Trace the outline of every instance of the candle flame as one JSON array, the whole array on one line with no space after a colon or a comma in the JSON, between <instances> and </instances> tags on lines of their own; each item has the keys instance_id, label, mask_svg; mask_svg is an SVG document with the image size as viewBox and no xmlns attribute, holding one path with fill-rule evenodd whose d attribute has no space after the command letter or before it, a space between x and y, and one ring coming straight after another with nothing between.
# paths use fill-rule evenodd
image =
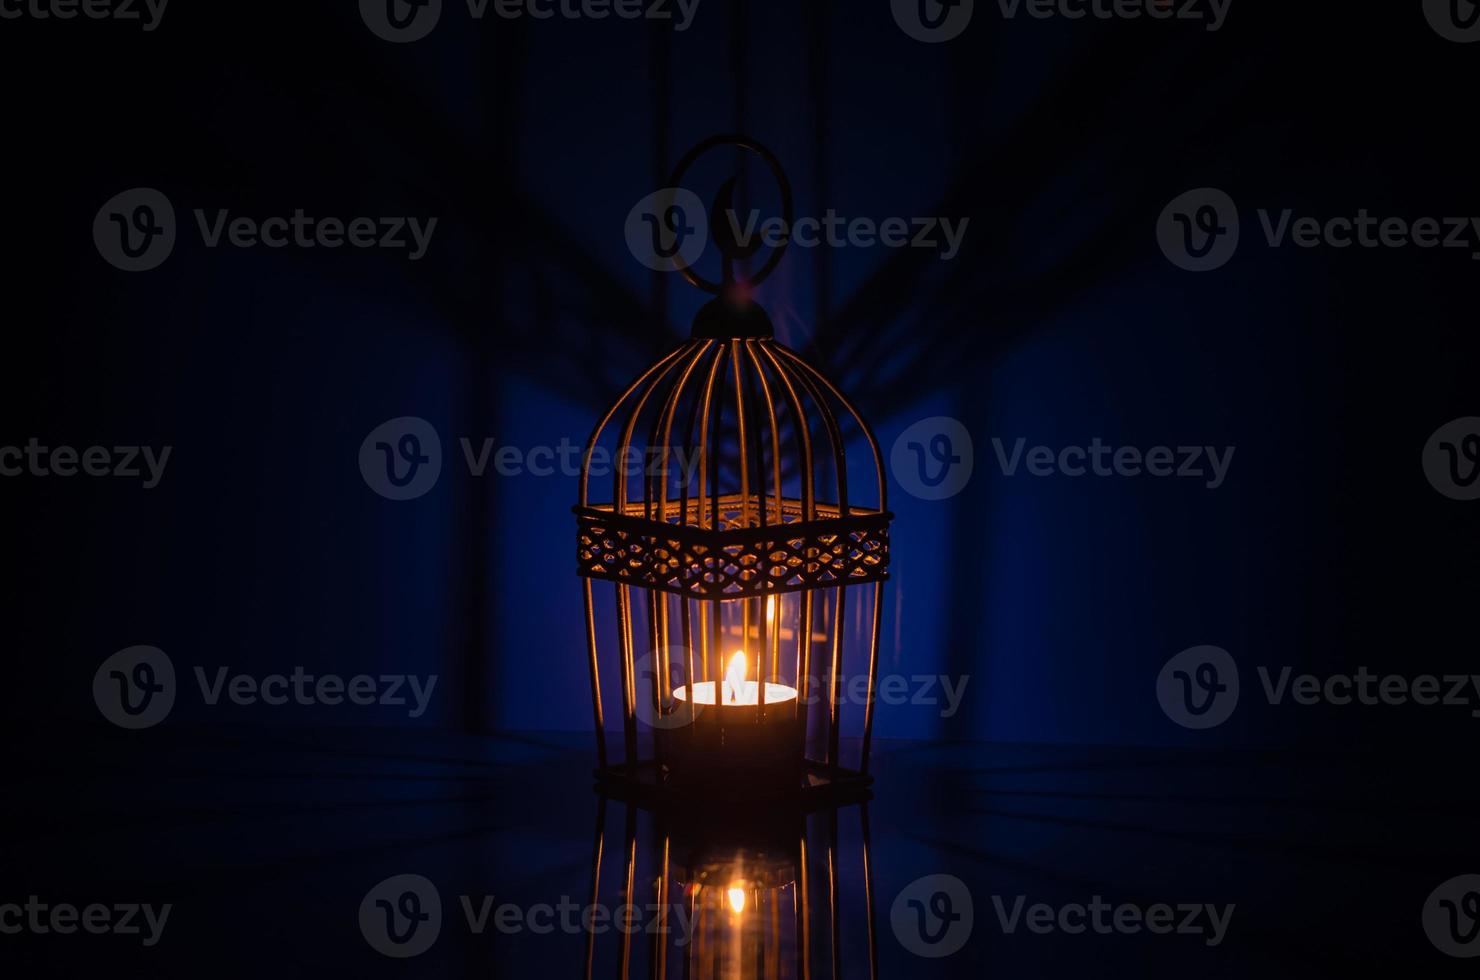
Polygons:
<instances>
[{"instance_id":1,"label":"candle flame","mask_svg":"<svg viewBox=\"0 0 1480 980\"><path fill-rule=\"evenodd\" d=\"M766 604L766 620L768 624L774 622L775 608L775 596L768 596Z\"/></svg>"},{"instance_id":2,"label":"candle flame","mask_svg":"<svg viewBox=\"0 0 1480 980\"><path fill-rule=\"evenodd\" d=\"M738 703L745 685L746 677L747 660L743 650L737 650L728 663L724 685L726 702L731 704Z\"/></svg>"},{"instance_id":3,"label":"candle flame","mask_svg":"<svg viewBox=\"0 0 1480 980\"><path fill-rule=\"evenodd\" d=\"M743 913L746 903L746 891L737 884L729 887L727 892L728 902L733 912L737 915Z\"/></svg>"}]
</instances>

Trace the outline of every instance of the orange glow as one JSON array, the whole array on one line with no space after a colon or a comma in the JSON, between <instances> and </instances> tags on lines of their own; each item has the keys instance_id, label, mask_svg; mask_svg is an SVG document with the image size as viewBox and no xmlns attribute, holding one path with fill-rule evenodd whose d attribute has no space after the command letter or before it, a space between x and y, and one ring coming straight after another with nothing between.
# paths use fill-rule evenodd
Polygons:
<instances>
[{"instance_id":1,"label":"orange glow","mask_svg":"<svg viewBox=\"0 0 1480 980\"><path fill-rule=\"evenodd\" d=\"M737 915L743 913L746 903L746 893L743 887L737 884L732 884L728 889L727 895L729 904L732 911Z\"/></svg>"}]
</instances>

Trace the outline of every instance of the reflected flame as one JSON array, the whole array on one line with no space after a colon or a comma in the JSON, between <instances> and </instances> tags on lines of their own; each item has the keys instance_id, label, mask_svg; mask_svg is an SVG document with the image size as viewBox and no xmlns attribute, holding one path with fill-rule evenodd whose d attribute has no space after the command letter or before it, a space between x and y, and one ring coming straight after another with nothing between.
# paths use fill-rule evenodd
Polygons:
<instances>
[{"instance_id":1,"label":"reflected flame","mask_svg":"<svg viewBox=\"0 0 1480 980\"><path fill-rule=\"evenodd\" d=\"M775 610L775 596L768 596L766 603L766 620L768 624L774 622Z\"/></svg>"},{"instance_id":2,"label":"reflected flame","mask_svg":"<svg viewBox=\"0 0 1480 980\"><path fill-rule=\"evenodd\" d=\"M747 663L744 651L740 650L735 652L729 662L724 683L724 695L726 703L738 703L745 685Z\"/></svg>"},{"instance_id":3,"label":"reflected flame","mask_svg":"<svg viewBox=\"0 0 1480 980\"><path fill-rule=\"evenodd\" d=\"M728 888L727 895L729 904L732 911L737 915L743 913L746 903L746 893L743 887L736 885L732 885Z\"/></svg>"}]
</instances>

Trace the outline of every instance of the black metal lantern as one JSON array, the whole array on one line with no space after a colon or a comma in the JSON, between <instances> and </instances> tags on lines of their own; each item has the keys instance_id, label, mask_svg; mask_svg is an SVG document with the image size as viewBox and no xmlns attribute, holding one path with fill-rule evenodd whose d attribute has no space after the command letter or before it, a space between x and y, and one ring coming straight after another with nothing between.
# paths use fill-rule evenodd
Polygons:
<instances>
[{"instance_id":1,"label":"black metal lantern","mask_svg":"<svg viewBox=\"0 0 1480 980\"><path fill-rule=\"evenodd\" d=\"M776 268L782 248L747 282L736 281L734 266L750 254L713 223L725 270L722 282L706 281L675 256L674 265L691 283L717 295L695 318L693 336L636 378L596 426L583 453L577 513L578 574L582 576L600 780L606 788L705 798L717 795L755 799L856 790L866 787L890 521L882 456L870 428L845 394L799 355L776 341L770 317L749 299L749 289ZM861 651L864 660L852 676L862 678L861 742L855 767L841 759L846 653ZM720 136L691 149L669 182L673 188L700 154L724 144L755 152L768 162L781 188L786 228L792 221L790 188L773 154L744 137ZM617 760L607 751L601 677L614 667L620 678L624 753ZM862 505L849 479L846 441L856 428L872 455L874 501ZM616 435L611 501L591 503L593 461L606 434ZM614 610L598 618L595 581L614 583ZM616 626L608 643L599 618Z\"/></svg>"}]
</instances>

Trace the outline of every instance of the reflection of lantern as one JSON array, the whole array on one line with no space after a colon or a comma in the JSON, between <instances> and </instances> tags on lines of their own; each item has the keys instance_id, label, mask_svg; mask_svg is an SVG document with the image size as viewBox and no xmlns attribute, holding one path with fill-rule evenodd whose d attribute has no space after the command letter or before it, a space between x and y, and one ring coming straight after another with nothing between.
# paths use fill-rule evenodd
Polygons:
<instances>
[{"instance_id":1,"label":"reflection of lantern","mask_svg":"<svg viewBox=\"0 0 1480 980\"><path fill-rule=\"evenodd\" d=\"M855 789L866 785L890 519L879 446L860 414L832 382L775 339L771 320L746 292L777 265L779 249L747 284L734 281L733 262L749 254L723 235L716 220L715 239L726 262L723 282L709 282L682 265L687 280L718 296L697 315L691 339L661 358L629 387L596 426L583 456L578 505L578 572L583 577L590 672L602 781L614 787L766 796ZM841 756L846 650L863 654L853 676L867 678L862 701L861 746L855 768ZM861 507L847 467L846 437L855 425L871 452L875 502ZM790 187L770 151L746 139L719 136L691 150L669 183L675 188L693 160L713 146L735 145L759 154L777 175L788 228L792 219ZM612 761L606 747L601 679L614 668L620 683L624 754ZM604 434L616 435L612 502L590 503L593 464ZM598 617L595 580L614 582L614 609ZM652 747L639 742L639 719L653 729ZM616 622L615 640L608 648L600 622Z\"/></svg>"},{"instance_id":2,"label":"reflection of lantern","mask_svg":"<svg viewBox=\"0 0 1480 980\"><path fill-rule=\"evenodd\" d=\"M659 911L644 930L604 940L587 930L585 976L605 975L605 964L618 963L617 976L716 978L722 980L805 980L812 977L878 976L870 834L867 804L858 807L858 847L847 846L840 838L839 817L846 807L806 817L797 811L771 814L771 819L744 827L708 816L675 820L671 814L626 808L624 846L607 848L606 799L600 801L591 875L591 906L629 904ZM845 875L856 883L850 890L842 885Z\"/></svg>"}]
</instances>

